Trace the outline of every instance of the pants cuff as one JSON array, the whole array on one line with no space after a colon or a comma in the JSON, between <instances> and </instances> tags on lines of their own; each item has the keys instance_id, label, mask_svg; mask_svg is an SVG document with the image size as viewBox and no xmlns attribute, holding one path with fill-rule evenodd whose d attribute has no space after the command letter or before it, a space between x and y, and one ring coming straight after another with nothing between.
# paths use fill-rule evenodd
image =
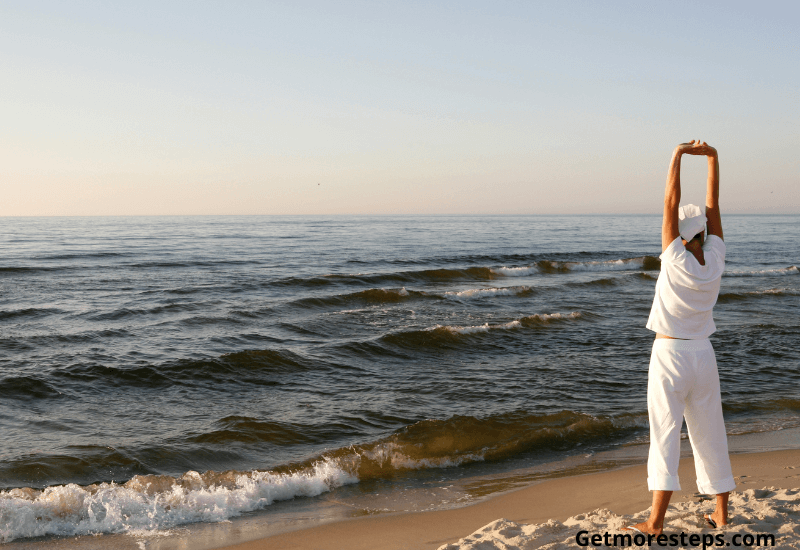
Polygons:
<instances>
[{"instance_id":1,"label":"pants cuff","mask_svg":"<svg viewBox=\"0 0 800 550\"><path fill-rule=\"evenodd\" d=\"M718 494L732 491L737 486L734 479L731 475L730 477L711 482L702 482L697 480L698 491L703 494Z\"/></svg>"},{"instance_id":2,"label":"pants cuff","mask_svg":"<svg viewBox=\"0 0 800 550\"><path fill-rule=\"evenodd\" d=\"M654 476L648 477L648 487L650 491L660 490L663 491L680 491L681 489L678 476L660 475L662 476Z\"/></svg>"}]
</instances>

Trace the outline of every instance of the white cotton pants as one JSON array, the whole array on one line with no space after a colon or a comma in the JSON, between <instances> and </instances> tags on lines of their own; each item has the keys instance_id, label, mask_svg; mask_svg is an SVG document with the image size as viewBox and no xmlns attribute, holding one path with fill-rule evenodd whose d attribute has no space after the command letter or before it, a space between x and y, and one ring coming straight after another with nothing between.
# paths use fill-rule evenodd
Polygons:
<instances>
[{"instance_id":1,"label":"white cotton pants","mask_svg":"<svg viewBox=\"0 0 800 550\"><path fill-rule=\"evenodd\" d=\"M719 494L735 489L728 453L726 432L722 412L718 371L713 347L707 338L699 340L660 339L654 341L649 368L647 397L650 427L650 446L648 464L648 490L680 491L678 468L680 453L680 434L683 418L685 418L694 456L698 490L705 494Z\"/></svg>"}]
</instances>

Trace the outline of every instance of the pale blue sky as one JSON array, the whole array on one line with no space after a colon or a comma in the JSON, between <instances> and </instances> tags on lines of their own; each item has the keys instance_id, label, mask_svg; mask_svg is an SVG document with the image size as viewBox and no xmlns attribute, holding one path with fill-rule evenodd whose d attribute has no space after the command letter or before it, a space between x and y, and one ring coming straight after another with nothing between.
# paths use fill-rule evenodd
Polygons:
<instances>
[{"instance_id":1,"label":"pale blue sky","mask_svg":"<svg viewBox=\"0 0 800 550\"><path fill-rule=\"evenodd\" d=\"M393 2L25 2L0 3L0 59L2 63L0 146L1 215L236 214L659 213L670 152L682 140L703 139L720 149L722 212L800 213L800 16L799 2ZM705 161L693 157L684 163L684 201L703 202Z\"/></svg>"}]
</instances>

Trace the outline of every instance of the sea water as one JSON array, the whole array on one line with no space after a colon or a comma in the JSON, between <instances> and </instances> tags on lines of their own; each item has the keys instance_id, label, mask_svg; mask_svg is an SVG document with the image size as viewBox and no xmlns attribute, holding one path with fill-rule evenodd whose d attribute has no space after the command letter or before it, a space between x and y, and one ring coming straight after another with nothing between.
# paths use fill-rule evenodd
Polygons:
<instances>
[{"instance_id":1,"label":"sea water","mask_svg":"<svg viewBox=\"0 0 800 550\"><path fill-rule=\"evenodd\" d=\"M659 267L661 219L657 216L445 217L206 217L0 218L0 542L50 535L157 532L193 522L215 522L260 509L268 514L280 502L311 502L322 494L359 499L364 514L397 509L383 497L437 479L429 507L459 506L494 490L487 484L479 491L447 491L451 481L472 475L495 476L521 468L572 460L618 448L647 449L646 376L653 334L645 329ZM800 426L800 337L797 216L723 216L728 261L715 313L717 332L711 336L719 366L727 428L733 445L742 434L770 433Z\"/></svg>"}]
</instances>

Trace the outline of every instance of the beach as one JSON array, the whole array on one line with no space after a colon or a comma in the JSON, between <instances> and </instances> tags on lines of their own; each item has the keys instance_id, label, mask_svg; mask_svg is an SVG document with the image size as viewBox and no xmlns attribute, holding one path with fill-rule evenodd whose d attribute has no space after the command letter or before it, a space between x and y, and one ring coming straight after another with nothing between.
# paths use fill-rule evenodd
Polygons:
<instances>
[{"instance_id":1,"label":"beach","mask_svg":"<svg viewBox=\"0 0 800 550\"><path fill-rule=\"evenodd\" d=\"M651 503L644 472L653 441L652 487L675 487L678 460L686 489L674 497L667 530L737 546L737 536L758 532L779 538L776 547L796 548L798 534L796 465L800 446L800 197L797 189L798 116L796 54L800 2L736 5L610 2L194 2L9 2L0 3L4 71L0 220L0 550L120 550L311 549L552 550L587 545L642 519ZM731 501L737 523L714 538L698 514L712 504L694 488L690 439L698 444L701 490L726 491L734 482L722 458L725 437L740 484ZM651 524L660 524L666 500L657 500Z\"/></svg>"},{"instance_id":2,"label":"beach","mask_svg":"<svg viewBox=\"0 0 800 550\"><path fill-rule=\"evenodd\" d=\"M360 518L277 535L265 539L224 547L230 550L336 549L365 550L437 549L450 550L474 548L483 550L517 548L513 538L527 527L538 526L539 537L524 538L518 548L575 548L575 534L584 529L591 533L618 532L621 526L641 521L651 502L646 485L646 466L640 465L613 471L549 480L461 509ZM729 536L735 533L768 533L776 535L779 548L800 548L800 450L737 454L732 456L732 465L738 486L731 499L731 525L723 531L713 531L699 519L701 513L711 513L714 499L697 494L694 482L694 464L691 458L682 459L679 469L683 490L675 493L665 525L665 533L724 533Z\"/></svg>"}]
</instances>

